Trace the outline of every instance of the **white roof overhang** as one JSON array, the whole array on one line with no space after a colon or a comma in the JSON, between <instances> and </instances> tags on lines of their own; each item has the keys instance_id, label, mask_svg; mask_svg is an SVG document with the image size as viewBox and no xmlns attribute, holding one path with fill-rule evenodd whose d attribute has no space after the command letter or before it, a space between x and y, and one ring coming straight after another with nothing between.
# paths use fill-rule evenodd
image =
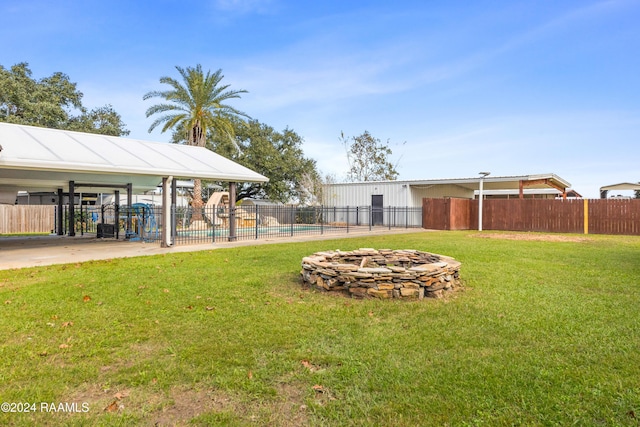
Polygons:
<instances>
[{"instance_id":1,"label":"white roof overhang","mask_svg":"<svg viewBox=\"0 0 640 427\"><path fill-rule=\"evenodd\" d=\"M469 178L438 179L422 180L390 181L377 181L379 183L392 183L404 185L414 188L428 188L436 186L443 186L452 185L461 187L470 190L479 190L480 182L482 180L484 189L489 190L502 190L519 189L521 181L523 186L530 189L536 189L553 188L566 190L572 185L567 181L554 174L548 174L527 175L519 176L488 176L484 178L477 177ZM366 181L364 182L340 183L330 185L342 186L341 185L353 186L364 185L371 185L376 183L376 181Z\"/></svg>"},{"instance_id":2,"label":"white roof overhang","mask_svg":"<svg viewBox=\"0 0 640 427\"><path fill-rule=\"evenodd\" d=\"M234 182L267 182L268 178L211 151L202 147L153 142L124 138L4 123L0 123L0 191L54 191L60 188L67 190L70 182L96 184L88 189L84 187L82 191L101 191L119 185L131 183L135 193L155 189L164 177L207 179Z\"/></svg>"},{"instance_id":3,"label":"white roof overhang","mask_svg":"<svg viewBox=\"0 0 640 427\"><path fill-rule=\"evenodd\" d=\"M640 183L618 183L620 184L615 184L601 187L599 191L621 190L640 190Z\"/></svg>"},{"instance_id":4,"label":"white roof overhang","mask_svg":"<svg viewBox=\"0 0 640 427\"><path fill-rule=\"evenodd\" d=\"M471 190L479 190L480 182L482 180L484 189L489 190L499 190L520 189L520 183L530 189L542 189L546 188L567 189L572 185L567 181L554 174L538 174L536 175L510 176L497 176L493 177L489 176L482 178L478 177L470 178L444 179L417 181L406 181L409 186L417 188L438 185L456 185Z\"/></svg>"}]
</instances>

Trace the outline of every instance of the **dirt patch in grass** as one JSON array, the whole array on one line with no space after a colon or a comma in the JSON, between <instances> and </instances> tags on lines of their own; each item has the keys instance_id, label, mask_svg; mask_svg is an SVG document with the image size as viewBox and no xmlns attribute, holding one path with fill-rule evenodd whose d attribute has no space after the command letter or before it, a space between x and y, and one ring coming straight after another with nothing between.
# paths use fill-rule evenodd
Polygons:
<instances>
[{"instance_id":1,"label":"dirt patch in grass","mask_svg":"<svg viewBox=\"0 0 640 427\"><path fill-rule=\"evenodd\" d=\"M512 233L492 233L482 234L478 233L476 234L471 234L469 237L480 238L514 240L525 241L539 241L562 242L590 242L592 239L585 237L570 236L553 234L544 234Z\"/></svg>"},{"instance_id":2,"label":"dirt patch in grass","mask_svg":"<svg viewBox=\"0 0 640 427\"><path fill-rule=\"evenodd\" d=\"M261 425L296 426L308 424L307 406L303 403L307 395L303 385L284 383L276 386L277 396L269 399L249 400L238 395L220 390L215 390L204 388L190 388L182 386L174 386L167 393L140 388L114 388L107 389L98 385L89 385L72 393L63 400L88 404L89 410L87 416L113 413L137 415L152 421L152 425L165 426L187 426L196 418L211 413L228 414L233 419L241 420L248 423L257 423Z\"/></svg>"}]
</instances>

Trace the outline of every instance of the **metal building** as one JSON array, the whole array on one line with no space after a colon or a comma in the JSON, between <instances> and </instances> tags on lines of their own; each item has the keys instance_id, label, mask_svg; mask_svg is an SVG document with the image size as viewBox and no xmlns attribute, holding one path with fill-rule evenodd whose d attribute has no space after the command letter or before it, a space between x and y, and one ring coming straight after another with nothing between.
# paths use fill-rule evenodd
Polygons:
<instances>
[{"instance_id":1,"label":"metal building","mask_svg":"<svg viewBox=\"0 0 640 427\"><path fill-rule=\"evenodd\" d=\"M422 207L422 198L466 198L473 199L481 188L488 191L503 190L517 190L520 198L524 197L525 189L546 189L550 188L558 190L560 194L565 195L571 183L554 174L541 174L537 175L513 176L485 176L470 178L438 179L434 180L380 181L329 184L324 187L324 194L323 205L328 206L362 206L385 207L391 206L402 207Z\"/></svg>"}]
</instances>

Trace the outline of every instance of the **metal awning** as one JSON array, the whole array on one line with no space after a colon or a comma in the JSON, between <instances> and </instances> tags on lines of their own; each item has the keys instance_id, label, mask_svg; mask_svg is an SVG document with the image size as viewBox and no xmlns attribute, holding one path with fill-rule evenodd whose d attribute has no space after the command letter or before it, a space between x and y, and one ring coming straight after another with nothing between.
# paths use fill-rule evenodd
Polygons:
<instances>
[{"instance_id":1,"label":"metal awning","mask_svg":"<svg viewBox=\"0 0 640 427\"><path fill-rule=\"evenodd\" d=\"M482 179L485 190L500 190L519 189L523 186L528 188L541 189L554 188L563 193L572 185L567 181L554 174L549 174L524 175L520 176L487 176L483 178L478 177L466 178L419 180L402 181L412 187L417 188L438 185L456 185L471 190L478 190Z\"/></svg>"},{"instance_id":2,"label":"metal awning","mask_svg":"<svg viewBox=\"0 0 640 427\"><path fill-rule=\"evenodd\" d=\"M600 192L601 198L606 198L609 191L613 191L617 190L618 191L630 190L635 191L640 191L640 183L617 183L619 184L614 184L606 186L600 187Z\"/></svg>"},{"instance_id":3,"label":"metal awning","mask_svg":"<svg viewBox=\"0 0 640 427\"><path fill-rule=\"evenodd\" d=\"M619 191L626 190L640 190L640 183L618 183L620 184L616 184L600 187L600 191L621 190Z\"/></svg>"}]
</instances>

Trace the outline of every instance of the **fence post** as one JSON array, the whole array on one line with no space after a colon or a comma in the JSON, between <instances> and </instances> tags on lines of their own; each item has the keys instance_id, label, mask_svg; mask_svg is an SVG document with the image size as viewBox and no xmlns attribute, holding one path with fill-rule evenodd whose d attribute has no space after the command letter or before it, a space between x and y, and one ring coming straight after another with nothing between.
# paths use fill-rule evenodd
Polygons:
<instances>
[{"instance_id":1,"label":"fence post","mask_svg":"<svg viewBox=\"0 0 640 427\"><path fill-rule=\"evenodd\" d=\"M295 213L295 207L291 205L290 207L291 213L291 226L290 231L292 238L294 235L294 231Z\"/></svg>"},{"instance_id":2,"label":"fence post","mask_svg":"<svg viewBox=\"0 0 640 427\"><path fill-rule=\"evenodd\" d=\"M68 235L71 237L75 236L75 195L75 185L74 181L69 181L69 203L68 224L69 222L68 229Z\"/></svg>"},{"instance_id":3,"label":"fence post","mask_svg":"<svg viewBox=\"0 0 640 427\"><path fill-rule=\"evenodd\" d=\"M322 204L320 207L320 221L321 235L325 234L324 233L324 226L323 228L324 222L323 220L324 216L324 207Z\"/></svg>"},{"instance_id":4,"label":"fence post","mask_svg":"<svg viewBox=\"0 0 640 427\"><path fill-rule=\"evenodd\" d=\"M236 186L236 182L229 182L229 217L228 215L229 223L229 232L228 241L237 241L236 230Z\"/></svg>"},{"instance_id":5,"label":"fence post","mask_svg":"<svg viewBox=\"0 0 640 427\"><path fill-rule=\"evenodd\" d=\"M372 215L372 205L368 206L369 214L369 231L373 230L372 229L372 224L373 220Z\"/></svg>"},{"instance_id":6,"label":"fence post","mask_svg":"<svg viewBox=\"0 0 640 427\"><path fill-rule=\"evenodd\" d=\"M346 225L347 233L349 233L349 206L347 206L346 209Z\"/></svg>"},{"instance_id":7,"label":"fence post","mask_svg":"<svg viewBox=\"0 0 640 427\"><path fill-rule=\"evenodd\" d=\"M589 206L588 199L584 199L584 219L583 217L584 225L584 234L589 234Z\"/></svg>"},{"instance_id":8,"label":"fence post","mask_svg":"<svg viewBox=\"0 0 640 427\"><path fill-rule=\"evenodd\" d=\"M64 235L63 227L64 219L64 196L63 191L60 187L57 191L57 215L56 219L57 227L57 235L60 236Z\"/></svg>"},{"instance_id":9,"label":"fence post","mask_svg":"<svg viewBox=\"0 0 640 427\"><path fill-rule=\"evenodd\" d=\"M254 205L255 209L255 239L257 240L259 237L259 228L258 230L259 224L258 226L259 220L259 216L258 211L259 205Z\"/></svg>"},{"instance_id":10,"label":"fence post","mask_svg":"<svg viewBox=\"0 0 640 427\"><path fill-rule=\"evenodd\" d=\"M84 213L82 203L82 195L80 195L80 232L82 237L84 234L84 225L83 227L84 221Z\"/></svg>"}]
</instances>

